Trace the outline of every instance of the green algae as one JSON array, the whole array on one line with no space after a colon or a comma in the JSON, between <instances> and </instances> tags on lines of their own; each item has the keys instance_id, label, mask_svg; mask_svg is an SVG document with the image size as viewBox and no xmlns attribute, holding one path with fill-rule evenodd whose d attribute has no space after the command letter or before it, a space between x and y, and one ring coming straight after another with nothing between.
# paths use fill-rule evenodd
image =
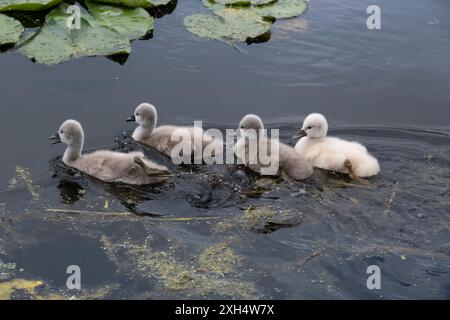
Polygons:
<instances>
[{"instance_id":1,"label":"green algae","mask_svg":"<svg viewBox=\"0 0 450 320\"><path fill-rule=\"evenodd\" d=\"M3 257L7 257L7 253L4 245L4 241L1 237L0 240L0 281L8 280L14 276L16 269L16 264L14 263L10 263L3 261Z\"/></svg>"},{"instance_id":2,"label":"green algae","mask_svg":"<svg viewBox=\"0 0 450 320\"><path fill-rule=\"evenodd\" d=\"M0 282L0 300L5 300L22 299L24 298L36 300L90 300L103 299L114 290L119 287L116 285L108 285L93 289L88 289L90 290L83 289L74 295L69 292L55 292L49 288L48 284L41 280L33 280L18 278L2 282Z\"/></svg>"},{"instance_id":3,"label":"green algae","mask_svg":"<svg viewBox=\"0 0 450 320\"><path fill-rule=\"evenodd\" d=\"M38 200L39 196L38 187L35 186L33 182L32 176L29 170L29 169L26 168L19 165L16 165L16 179L12 178L12 184L15 181L16 184L10 185L9 188L13 188L17 185L17 181L20 181L25 184L25 185L32 196L34 200Z\"/></svg>"},{"instance_id":4,"label":"green algae","mask_svg":"<svg viewBox=\"0 0 450 320\"><path fill-rule=\"evenodd\" d=\"M0 300L9 300L12 296L16 290L22 290L31 296L35 296L37 287L42 286L44 282L37 280L15 279L9 281L0 283Z\"/></svg>"},{"instance_id":5,"label":"green algae","mask_svg":"<svg viewBox=\"0 0 450 320\"><path fill-rule=\"evenodd\" d=\"M241 260L230 248L226 248L227 244L219 244L205 248L198 259L193 259L189 262L184 261L182 262L175 258L173 252L160 251L154 250L149 246L150 239L141 243L133 242L129 240L119 243L114 243L110 240L105 240L101 243L105 246L109 256L120 265L119 269L126 270L134 277L141 277L151 279L155 279L163 286L165 290L174 291L187 297L194 297L205 296L212 294L227 297L246 299L251 299L257 297L257 291L253 283L247 281L243 281L234 271L235 262ZM132 267L122 262L118 262L117 255L118 248L126 248L126 253L132 262ZM222 258L216 261L212 261L221 249L225 248L225 254ZM226 278L223 274L227 274Z\"/></svg>"},{"instance_id":6,"label":"green algae","mask_svg":"<svg viewBox=\"0 0 450 320\"><path fill-rule=\"evenodd\" d=\"M199 263L200 267L204 269L221 275L233 272L237 264L239 264L241 257L237 255L231 247L230 247L228 242L224 242L205 248L199 257Z\"/></svg>"},{"instance_id":7,"label":"green algae","mask_svg":"<svg viewBox=\"0 0 450 320\"><path fill-rule=\"evenodd\" d=\"M191 267L176 261L172 255L166 252L154 252L143 259L139 259L138 268L141 271L149 271L164 282L165 287L170 290L186 290L187 296L196 295L203 296L209 294L218 294L222 296L245 299L250 299L254 297L255 291L253 284L243 281L223 279L212 276L207 274L203 274Z\"/></svg>"},{"instance_id":8,"label":"green algae","mask_svg":"<svg viewBox=\"0 0 450 320\"><path fill-rule=\"evenodd\" d=\"M245 210L241 218L242 225L251 230L263 233L270 233L281 228L292 227L301 224L303 218L303 214L297 210L291 209L278 209L267 206L268 207L255 207L251 206Z\"/></svg>"},{"instance_id":9,"label":"green algae","mask_svg":"<svg viewBox=\"0 0 450 320\"><path fill-rule=\"evenodd\" d=\"M250 206L243 211L243 213L218 222L212 227L212 231L216 234L227 234L238 229L248 230L259 233L271 233L279 229L297 226L301 224L304 216L303 213L296 209L289 208L287 209L275 208L271 206Z\"/></svg>"},{"instance_id":10,"label":"green algae","mask_svg":"<svg viewBox=\"0 0 450 320\"><path fill-rule=\"evenodd\" d=\"M0 281L7 280L13 277L15 273L16 269L16 264L14 263L8 263L3 261L1 257L2 255L4 256L7 254L6 253L0 246Z\"/></svg>"}]
</instances>

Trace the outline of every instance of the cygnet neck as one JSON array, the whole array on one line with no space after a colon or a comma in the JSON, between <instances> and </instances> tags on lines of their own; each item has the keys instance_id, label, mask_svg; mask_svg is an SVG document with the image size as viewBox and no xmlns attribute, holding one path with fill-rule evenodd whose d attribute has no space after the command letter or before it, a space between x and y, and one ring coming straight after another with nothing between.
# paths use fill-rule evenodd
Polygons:
<instances>
[{"instance_id":1,"label":"cygnet neck","mask_svg":"<svg viewBox=\"0 0 450 320\"><path fill-rule=\"evenodd\" d=\"M80 157L81 157L82 152L84 143L84 137L82 137L80 141L67 146L67 147L63 156L63 162L68 163L66 162L71 162L75 161Z\"/></svg>"}]
</instances>

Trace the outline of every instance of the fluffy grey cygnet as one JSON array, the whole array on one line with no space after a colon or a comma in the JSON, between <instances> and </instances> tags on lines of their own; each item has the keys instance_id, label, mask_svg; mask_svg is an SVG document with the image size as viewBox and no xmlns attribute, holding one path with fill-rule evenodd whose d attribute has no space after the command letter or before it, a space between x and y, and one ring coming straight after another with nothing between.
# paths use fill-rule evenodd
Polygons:
<instances>
[{"instance_id":1,"label":"fluffy grey cygnet","mask_svg":"<svg viewBox=\"0 0 450 320\"><path fill-rule=\"evenodd\" d=\"M141 185L161 182L167 179L171 174L168 168L157 164L146 158L142 152L137 152L123 153L105 150L100 150L87 154L83 154L84 136L83 128L79 122L74 120L67 120L62 124L57 133L51 137L53 144L61 142L67 145L63 158L63 162L68 166L73 167L105 182L120 182L135 185Z\"/></svg>"},{"instance_id":2,"label":"fluffy grey cygnet","mask_svg":"<svg viewBox=\"0 0 450 320\"><path fill-rule=\"evenodd\" d=\"M258 134L265 128L263 122L259 116L252 114L248 114L240 121L239 126L240 137L236 143L234 149L236 156L248 166L252 170L260 174L265 165L261 164L259 156L259 148L263 146L267 146L268 157L274 156L277 161L282 172L294 180L302 180L310 177L313 173L313 169L310 163L307 161L291 147L274 139L268 139L266 136ZM269 152L274 143L278 146L274 150L278 149L278 155L273 155ZM252 149L250 143L258 147ZM252 163L249 159L253 159Z\"/></svg>"},{"instance_id":3,"label":"fluffy grey cygnet","mask_svg":"<svg viewBox=\"0 0 450 320\"><path fill-rule=\"evenodd\" d=\"M213 154L217 155L223 153L223 141L205 133L201 127L189 127L183 126L165 125L157 127L157 112L155 107L148 103L141 103L135 110L133 115L128 118L127 121L134 121L139 125L134 131L132 135L133 139L154 148L168 156L171 157L172 149L180 142L177 140L172 140L174 134L185 136L186 135L191 138L186 142L189 144L188 148L193 152L198 149L200 151L207 147L213 150ZM195 140L194 137L200 137Z\"/></svg>"}]
</instances>

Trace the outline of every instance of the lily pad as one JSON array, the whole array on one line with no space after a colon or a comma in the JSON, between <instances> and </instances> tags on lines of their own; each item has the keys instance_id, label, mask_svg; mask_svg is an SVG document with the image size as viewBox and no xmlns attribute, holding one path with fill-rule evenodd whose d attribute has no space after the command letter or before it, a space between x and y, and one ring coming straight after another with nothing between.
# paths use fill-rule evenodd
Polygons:
<instances>
[{"instance_id":1,"label":"lily pad","mask_svg":"<svg viewBox=\"0 0 450 320\"><path fill-rule=\"evenodd\" d=\"M66 13L67 4L62 4L51 12L46 18L46 23L39 33L28 43L20 49L20 52L29 58L43 64L52 65L57 64L75 58L86 56L109 55L124 53L129 53L131 50L129 39L111 28L104 26L83 8L81 8L81 25L79 30L75 29L71 30L65 25L70 15Z\"/></svg>"},{"instance_id":2,"label":"lily pad","mask_svg":"<svg viewBox=\"0 0 450 320\"><path fill-rule=\"evenodd\" d=\"M62 0L0 0L0 12L7 11L13 11L11 10L20 11L35 11L44 10L52 7L62 2Z\"/></svg>"},{"instance_id":3,"label":"lily pad","mask_svg":"<svg viewBox=\"0 0 450 320\"><path fill-rule=\"evenodd\" d=\"M17 43L20 37L24 30L24 28L20 22L10 17L0 13L0 46L7 45L11 45Z\"/></svg>"},{"instance_id":4,"label":"lily pad","mask_svg":"<svg viewBox=\"0 0 450 320\"><path fill-rule=\"evenodd\" d=\"M240 8L242 10L247 10L252 11L258 14L263 17L269 18L282 19L292 18L300 15L304 13L308 6L307 1L303 0L279 0L277 1L272 1L264 4L260 2L258 5L254 4L248 7ZM214 11L222 10L224 7L224 5L215 0L202 0L203 4L210 9Z\"/></svg>"},{"instance_id":5,"label":"lily pad","mask_svg":"<svg viewBox=\"0 0 450 320\"><path fill-rule=\"evenodd\" d=\"M278 19L283 19L292 18L300 15L304 13L308 6L307 2L304 0L279 0L275 3L261 6L252 6L251 10L260 15L264 17L268 17Z\"/></svg>"},{"instance_id":6,"label":"lily pad","mask_svg":"<svg viewBox=\"0 0 450 320\"><path fill-rule=\"evenodd\" d=\"M242 6L259 5L263 5L275 2L278 0L206 0L213 4L217 4L227 6Z\"/></svg>"},{"instance_id":7,"label":"lily pad","mask_svg":"<svg viewBox=\"0 0 450 320\"><path fill-rule=\"evenodd\" d=\"M151 8L168 5L172 0L95 0L98 2L116 4L122 5L135 8L139 7L148 9Z\"/></svg>"},{"instance_id":8,"label":"lily pad","mask_svg":"<svg viewBox=\"0 0 450 320\"><path fill-rule=\"evenodd\" d=\"M201 37L205 38L218 40L226 42L236 42L247 41L262 36L270 31L272 23L263 19L262 17L252 11L230 8L214 11L215 15L201 14L194 14L184 17L184 24L189 31Z\"/></svg>"},{"instance_id":9,"label":"lily pad","mask_svg":"<svg viewBox=\"0 0 450 320\"><path fill-rule=\"evenodd\" d=\"M110 27L131 40L140 38L144 36L153 29L153 24L154 20L145 9L139 8L126 8L96 3L89 1L85 1L89 11L99 22L105 26Z\"/></svg>"}]
</instances>

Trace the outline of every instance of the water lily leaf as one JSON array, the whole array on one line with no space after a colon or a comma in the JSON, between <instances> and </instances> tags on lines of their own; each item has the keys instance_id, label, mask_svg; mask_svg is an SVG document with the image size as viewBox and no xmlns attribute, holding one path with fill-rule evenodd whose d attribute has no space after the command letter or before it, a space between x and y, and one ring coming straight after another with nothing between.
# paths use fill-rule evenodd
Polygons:
<instances>
[{"instance_id":1,"label":"water lily leaf","mask_svg":"<svg viewBox=\"0 0 450 320\"><path fill-rule=\"evenodd\" d=\"M95 0L98 2L116 4L124 5L125 6L137 8L137 7L146 8L152 8L160 6L168 5L172 0Z\"/></svg>"},{"instance_id":2,"label":"water lily leaf","mask_svg":"<svg viewBox=\"0 0 450 320\"><path fill-rule=\"evenodd\" d=\"M0 13L0 46L13 44L17 43L20 37L24 30L24 28L20 22L10 17Z\"/></svg>"},{"instance_id":3,"label":"water lily leaf","mask_svg":"<svg viewBox=\"0 0 450 320\"><path fill-rule=\"evenodd\" d=\"M153 5L154 6L162 6L167 5L172 1L174 0L150 0L150 1Z\"/></svg>"},{"instance_id":4,"label":"water lily leaf","mask_svg":"<svg viewBox=\"0 0 450 320\"><path fill-rule=\"evenodd\" d=\"M241 8L241 10L249 10L254 12L258 14L263 17L270 18L281 19L285 19L295 17L300 15L304 13L307 9L308 5L306 0L280 0L276 1L272 1L265 4L260 2L258 5L253 4L247 8ZM218 3L218 0L202 0L203 4L207 7L214 11L221 10L225 7L222 4Z\"/></svg>"},{"instance_id":5,"label":"water lily leaf","mask_svg":"<svg viewBox=\"0 0 450 320\"><path fill-rule=\"evenodd\" d=\"M278 0L206 0L213 4L217 4L227 6L242 6L259 5L263 5L275 2Z\"/></svg>"},{"instance_id":6,"label":"water lily leaf","mask_svg":"<svg viewBox=\"0 0 450 320\"><path fill-rule=\"evenodd\" d=\"M252 6L251 10L260 15L264 17L269 17L277 19L283 19L292 18L300 15L304 13L308 6L307 2L304 0L279 0L276 2L271 4L260 6Z\"/></svg>"},{"instance_id":7,"label":"water lily leaf","mask_svg":"<svg viewBox=\"0 0 450 320\"><path fill-rule=\"evenodd\" d=\"M47 15L45 25L38 34L28 43L20 49L20 52L29 58L41 63L51 65L57 64L71 59L86 56L109 55L124 53L128 53L131 51L130 42L126 37L111 28L104 26L91 15L83 8L81 8L81 20L80 29L69 29L66 24L70 14L66 13L67 4L62 4Z\"/></svg>"},{"instance_id":8,"label":"water lily leaf","mask_svg":"<svg viewBox=\"0 0 450 320\"><path fill-rule=\"evenodd\" d=\"M256 6L260 5L264 5L276 2L279 0L251 0L251 4Z\"/></svg>"},{"instance_id":9,"label":"water lily leaf","mask_svg":"<svg viewBox=\"0 0 450 320\"><path fill-rule=\"evenodd\" d=\"M144 36L153 29L153 24L154 20L145 9L139 8L125 8L102 4L89 1L85 1L89 11L100 23L115 30L126 37L131 40L140 38Z\"/></svg>"},{"instance_id":10,"label":"water lily leaf","mask_svg":"<svg viewBox=\"0 0 450 320\"><path fill-rule=\"evenodd\" d=\"M201 37L205 38L218 40L226 42L234 42L247 41L258 37L269 32L273 23L265 20L260 16L252 11L230 8L223 9L214 11L215 15L201 14L194 14L184 17L184 24L189 31Z\"/></svg>"},{"instance_id":11,"label":"water lily leaf","mask_svg":"<svg viewBox=\"0 0 450 320\"><path fill-rule=\"evenodd\" d=\"M52 7L62 2L62 0L0 0L0 12L5 11L10 11L14 10L19 11L35 11L44 10Z\"/></svg>"}]
</instances>

